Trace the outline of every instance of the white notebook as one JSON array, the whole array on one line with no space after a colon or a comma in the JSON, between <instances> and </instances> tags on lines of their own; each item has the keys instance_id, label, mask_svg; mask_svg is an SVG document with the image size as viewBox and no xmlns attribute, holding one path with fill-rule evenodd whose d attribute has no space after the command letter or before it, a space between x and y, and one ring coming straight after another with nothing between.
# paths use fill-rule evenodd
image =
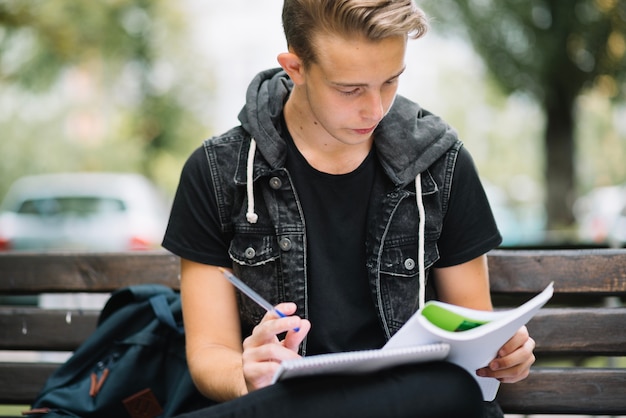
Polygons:
<instances>
[{"instance_id":1,"label":"white notebook","mask_svg":"<svg viewBox=\"0 0 626 418\"><path fill-rule=\"evenodd\" d=\"M382 350L376 349L324 354L283 361L274 376L274 382L290 378L322 374L354 374L367 373L404 364L442 360L448 356L450 346L446 343L435 343L416 346Z\"/></svg>"},{"instance_id":2,"label":"white notebook","mask_svg":"<svg viewBox=\"0 0 626 418\"><path fill-rule=\"evenodd\" d=\"M553 292L552 282L539 294L515 309L492 312L469 309L436 301L430 301L410 318L398 332L380 349L316 355L282 362L274 377L274 381L295 377L322 374L354 374L370 372L402 364L442 360L454 363L466 369L477 381L482 391L484 399L490 401L494 399L499 387L499 380L477 376L475 371L487 365L496 356L499 349L522 326L527 323L552 296Z\"/></svg>"}]
</instances>

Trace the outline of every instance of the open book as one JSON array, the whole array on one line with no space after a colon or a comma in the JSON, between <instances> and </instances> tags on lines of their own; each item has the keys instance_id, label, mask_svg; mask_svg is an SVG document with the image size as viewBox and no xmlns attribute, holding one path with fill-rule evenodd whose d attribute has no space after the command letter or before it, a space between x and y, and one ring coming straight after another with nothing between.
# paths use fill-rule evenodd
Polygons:
<instances>
[{"instance_id":1,"label":"open book","mask_svg":"<svg viewBox=\"0 0 626 418\"><path fill-rule=\"evenodd\" d=\"M484 400L494 400L499 387L499 380L477 376L475 370L486 366L496 356L498 351L515 333L520 327L526 324L551 297L553 293L553 282L541 293L517 308L503 311L482 311L465 308L437 301L429 301L407 321L405 325L380 349L318 355L311 356L282 362L274 377L274 381L295 377L319 374L343 374L366 373L388 367L411 363L431 361L444 359L465 368L477 381L482 391Z\"/></svg>"}]
</instances>

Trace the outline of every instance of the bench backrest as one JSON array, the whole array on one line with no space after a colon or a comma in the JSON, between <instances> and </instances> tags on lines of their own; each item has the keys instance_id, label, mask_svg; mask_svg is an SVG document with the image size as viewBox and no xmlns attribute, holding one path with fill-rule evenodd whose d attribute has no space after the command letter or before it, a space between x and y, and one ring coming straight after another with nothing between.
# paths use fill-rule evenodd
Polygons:
<instances>
[{"instance_id":1,"label":"bench backrest","mask_svg":"<svg viewBox=\"0 0 626 418\"><path fill-rule=\"evenodd\" d=\"M626 369L619 356L626 356L626 308L621 306L621 298L626 296L626 250L496 250L489 254L492 293L496 308L517 306L542 290L552 280L555 284L555 297L527 326L537 343L536 354L538 361L525 381L512 385L503 384L497 397L504 410L513 413L551 413L616 414L626 412ZM55 254L27 253L0 253L0 295L38 295L42 293L92 292L109 292L131 284L158 283L179 289L179 259L169 253L159 252ZM0 350L72 351L94 330L99 310L45 309L34 306L6 306L0 306ZM31 402L56 364L0 362L0 404L27 404ZM587 367L590 361L597 367Z\"/></svg>"},{"instance_id":2,"label":"bench backrest","mask_svg":"<svg viewBox=\"0 0 626 418\"><path fill-rule=\"evenodd\" d=\"M626 353L626 307L621 306L626 292L626 250L594 249L590 250L497 250L490 253L489 262L492 295L496 304L501 300L504 305L509 297L527 298L540 291L553 280L555 285L555 296L528 324L530 334L536 341L536 363L528 379L513 385L502 385L497 398L507 412L517 413L626 414L626 364L623 357Z\"/></svg>"}]
</instances>

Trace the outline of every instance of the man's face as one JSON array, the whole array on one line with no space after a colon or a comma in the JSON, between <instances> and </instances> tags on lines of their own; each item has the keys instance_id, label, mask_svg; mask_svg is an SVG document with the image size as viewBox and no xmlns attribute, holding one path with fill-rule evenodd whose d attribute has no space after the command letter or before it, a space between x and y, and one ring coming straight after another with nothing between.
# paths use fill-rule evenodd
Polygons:
<instances>
[{"instance_id":1,"label":"man's face","mask_svg":"<svg viewBox=\"0 0 626 418\"><path fill-rule=\"evenodd\" d=\"M406 38L401 36L389 38L376 42L360 39L346 39L335 36L319 36L316 40L317 62L310 65L305 72L305 89L309 107L313 117L330 136L344 144L358 144L369 141L375 128L387 113L392 105L397 91L399 78L405 67L404 61L406 46Z\"/></svg>"}]
</instances>

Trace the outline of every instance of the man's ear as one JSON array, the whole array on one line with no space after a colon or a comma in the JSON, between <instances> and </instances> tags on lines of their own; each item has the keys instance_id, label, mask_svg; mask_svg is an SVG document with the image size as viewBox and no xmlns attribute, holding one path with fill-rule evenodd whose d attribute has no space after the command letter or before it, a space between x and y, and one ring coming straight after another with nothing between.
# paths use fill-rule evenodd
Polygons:
<instances>
[{"instance_id":1,"label":"man's ear","mask_svg":"<svg viewBox=\"0 0 626 418\"><path fill-rule=\"evenodd\" d=\"M294 53L290 51L291 52L287 52L279 54L277 58L279 63L283 69L289 76L296 86L304 82L304 66L301 59Z\"/></svg>"}]
</instances>

